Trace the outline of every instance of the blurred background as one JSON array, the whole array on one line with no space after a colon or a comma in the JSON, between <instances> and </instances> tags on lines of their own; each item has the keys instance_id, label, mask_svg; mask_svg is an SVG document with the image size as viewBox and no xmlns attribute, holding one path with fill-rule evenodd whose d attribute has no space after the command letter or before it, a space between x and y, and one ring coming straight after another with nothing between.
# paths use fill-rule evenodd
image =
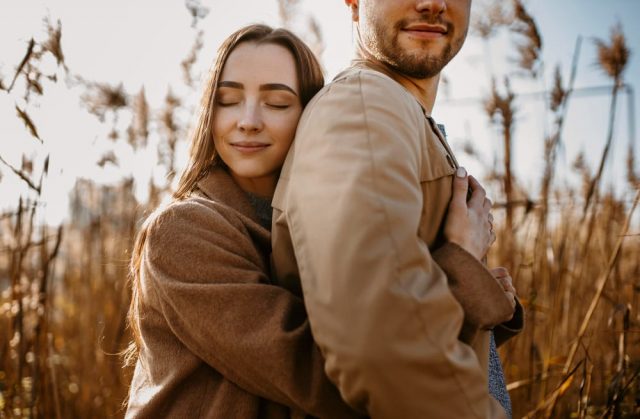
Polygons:
<instances>
[{"instance_id":1,"label":"blurred background","mask_svg":"<svg viewBox=\"0 0 640 419\"><path fill-rule=\"evenodd\" d=\"M134 233L147 213L168 197L185 162L190 128L206 76L222 39L242 25L255 22L288 27L306 40L322 61L327 81L349 63L353 44L349 12L341 0L224 0L132 1L24 0L0 5L0 289L0 418L39 417L52 418L121 417L131 374L121 355L131 339L125 323L129 299L127 266ZM640 2L636 0L502 0L475 0L470 34L464 49L444 71L433 116L446 127L449 140L461 163L484 182L495 204L498 238L490 254L490 264L509 267L526 311L527 329L501 349L516 417L638 417L640 413L640 217L635 209L640 188L636 91L640 83L640 63L638 59Z\"/></svg>"}]
</instances>

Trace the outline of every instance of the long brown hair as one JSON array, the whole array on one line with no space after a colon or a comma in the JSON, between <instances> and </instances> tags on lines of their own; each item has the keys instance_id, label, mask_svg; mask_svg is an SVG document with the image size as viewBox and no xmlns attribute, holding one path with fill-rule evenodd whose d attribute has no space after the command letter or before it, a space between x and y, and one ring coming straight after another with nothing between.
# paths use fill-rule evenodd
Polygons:
<instances>
[{"instance_id":1,"label":"long brown hair","mask_svg":"<svg viewBox=\"0 0 640 419\"><path fill-rule=\"evenodd\" d=\"M223 69L230 54L239 44L246 42L260 44L274 44L282 46L291 52L295 62L301 102L303 108L322 87L324 80L321 67L313 53L306 44L290 31L280 28L276 29L260 24L254 24L242 28L230 35L220 46L215 63L210 71L201 102L199 115L192 134L188 164L182 173L176 190L173 194L173 200L184 200L194 189L198 181L213 167L219 163L212 135L212 124L214 118L217 88ZM127 320L134 340L124 352L125 364L130 365L136 360L141 338L138 322L140 318L140 308L142 301L140 290L140 270L143 251L147 235L149 221L153 218L152 214L144 223L136 237L132 253L129 272L132 294Z\"/></svg>"}]
</instances>

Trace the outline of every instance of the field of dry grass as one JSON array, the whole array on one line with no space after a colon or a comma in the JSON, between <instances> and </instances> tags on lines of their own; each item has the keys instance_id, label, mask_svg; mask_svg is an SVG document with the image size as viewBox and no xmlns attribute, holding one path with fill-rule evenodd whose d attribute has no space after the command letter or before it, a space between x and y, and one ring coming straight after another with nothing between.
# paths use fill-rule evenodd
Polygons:
<instances>
[{"instance_id":1,"label":"field of dry grass","mask_svg":"<svg viewBox=\"0 0 640 419\"><path fill-rule=\"evenodd\" d=\"M574 187L553 178L559 145L572 139L563 138L564 118L571 99L573 78L563 82L558 71L548 91L549 108L553 121L553 131L544 140L546 168L539 178L540 194L534 197L517 185L510 160L517 93L499 84L484 102L487 117L496 124L501 135L495 142L505 156L492 171L489 181L499 193L495 207L498 239L490 255L490 265L509 267L526 311L527 323L525 331L501 350L514 407L514 417L640 417L640 225L637 208L640 186L633 147L629 148L627 161L614 163L627 166L627 182L620 194L601 185L613 136L617 100L625 88L624 71L630 52L621 28L613 28L610 39L597 41L599 64L611 81L611 105L607 138L597 167L591 168L577 155L573 169L584 181ZM46 226L41 221L43 180L49 175L47 155L14 166L2 158L0 168L13 174L0 177L0 181L22 182L24 197L0 214L0 418L37 417L52 418L121 417L131 371L123 366L121 352L131 340L125 321L128 305L127 266L134 232L145 214L168 193L170 176L164 185L152 184L149 202L136 202L131 177L111 186L99 186L87 180L78 181L72 193L70 216L62 226ZM163 163L169 176L175 169L175 147L186 131L173 116L184 104L170 93L159 107L147 104L143 90L131 95L118 86L88 82L75 75L73 80L86 86L86 109L102 118L118 112L131 118L129 130L111 133L137 147L145 147L152 117L162 140ZM49 39L31 42L15 72L0 81L0 94L24 97L46 94L40 82L53 76L39 72L39 61L47 54L57 59L60 71L68 72L62 51L60 26L49 25ZM475 22L479 35L488 38L493 27L508 27L520 41L520 68L539 78L541 39L534 19L518 0L508 13L496 6L487 14L492 20ZM36 123L30 119L28 108L16 107L16 114L1 117L19 117L36 142L43 142ZM187 79L202 40L197 38L189 58L182 63ZM280 1L283 17L290 2ZM112 157L106 154L101 164L107 164Z\"/></svg>"}]
</instances>

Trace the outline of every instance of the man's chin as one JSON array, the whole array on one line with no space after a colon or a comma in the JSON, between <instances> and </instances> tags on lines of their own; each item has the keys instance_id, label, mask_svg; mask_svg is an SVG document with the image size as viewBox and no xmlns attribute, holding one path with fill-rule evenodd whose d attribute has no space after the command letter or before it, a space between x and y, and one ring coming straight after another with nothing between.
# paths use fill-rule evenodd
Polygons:
<instances>
[{"instance_id":1,"label":"man's chin","mask_svg":"<svg viewBox=\"0 0 640 419\"><path fill-rule=\"evenodd\" d=\"M446 45L441 46L432 44L428 42L423 43L414 43L411 45L404 45L400 44L397 48L390 52L401 61L405 59L416 62L422 62L427 63L441 61L444 59Z\"/></svg>"},{"instance_id":2,"label":"man's chin","mask_svg":"<svg viewBox=\"0 0 640 419\"><path fill-rule=\"evenodd\" d=\"M444 66L444 61L441 57L437 57L421 55L415 55L401 54L394 56L390 63L395 70L400 73L415 79L427 79L438 75Z\"/></svg>"}]
</instances>

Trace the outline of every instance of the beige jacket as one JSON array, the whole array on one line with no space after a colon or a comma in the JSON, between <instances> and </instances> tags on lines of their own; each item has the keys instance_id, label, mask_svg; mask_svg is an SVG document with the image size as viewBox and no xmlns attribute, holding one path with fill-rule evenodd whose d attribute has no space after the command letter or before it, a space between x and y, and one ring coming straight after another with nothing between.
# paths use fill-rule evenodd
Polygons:
<instances>
[{"instance_id":1,"label":"beige jacket","mask_svg":"<svg viewBox=\"0 0 640 419\"><path fill-rule=\"evenodd\" d=\"M427 117L414 97L390 77L358 63L340 75L317 95L307 107L300 122L295 142L286 160L274 198L273 253L273 268L282 285L297 293L302 288L313 334L326 359L325 369L347 402L377 419L448 418L503 418L506 414L487 391L488 333L475 340L475 349L457 340L463 321L463 310L448 285L446 272L434 261L432 251L443 244L442 227L452 188L452 177L457 167L455 157L431 118ZM489 272L472 256L458 248L460 265L470 265L496 285Z\"/></svg>"}]
</instances>

